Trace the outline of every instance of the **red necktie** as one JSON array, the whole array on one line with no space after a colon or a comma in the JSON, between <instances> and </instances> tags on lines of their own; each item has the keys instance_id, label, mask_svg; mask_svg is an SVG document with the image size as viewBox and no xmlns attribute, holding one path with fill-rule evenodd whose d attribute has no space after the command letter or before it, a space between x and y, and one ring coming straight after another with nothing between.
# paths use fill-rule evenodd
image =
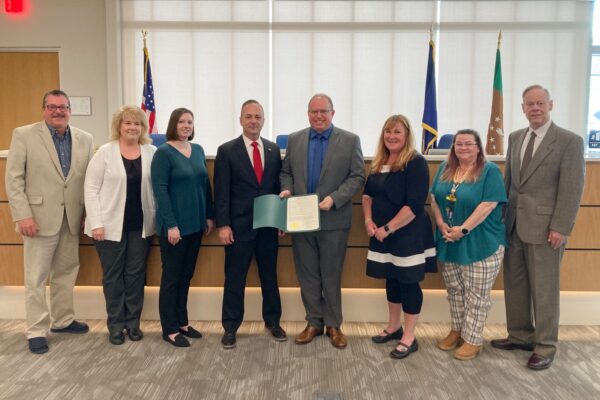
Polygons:
<instances>
[{"instance_id":1,"label":"red necktie","mask_svg":"<svg viewBox=\"0 0 600 400\"><path fill-rule=\"evenodd\" d=\"M253 151L253 164L256 177L259 184L260 186L261 182L263 173L263 168L260 153L258 148L258 144L255 140L253 143L252 141Z\"/></svg>"}]
</instances>

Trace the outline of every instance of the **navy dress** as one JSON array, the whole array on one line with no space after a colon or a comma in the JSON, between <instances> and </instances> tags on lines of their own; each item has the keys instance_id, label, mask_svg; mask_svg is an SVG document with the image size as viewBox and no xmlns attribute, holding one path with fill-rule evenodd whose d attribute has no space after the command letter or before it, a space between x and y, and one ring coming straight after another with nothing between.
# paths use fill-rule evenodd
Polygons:
<instances>
[{"instance_id":1,"label":"navy dress","mask_svg":"<svg viewBox=\"0 0 600 400\"><path fill-rule=\"evenodd\" d=\"M436 255L431 221L424 207L428 195L429 173L427 163L422 155L416 154L403 171L372 174L368 177L365 188L364 193L372 198L372 219L379 228L389 222L405 205L409 206L416 217L408 224L390 235L382 243L374 237L371 238L367 258L367 275L374 278L380 278L395 279L402 283L415 283L423 280L425 272L437 272Z\"/></svg>"}]
</instances>

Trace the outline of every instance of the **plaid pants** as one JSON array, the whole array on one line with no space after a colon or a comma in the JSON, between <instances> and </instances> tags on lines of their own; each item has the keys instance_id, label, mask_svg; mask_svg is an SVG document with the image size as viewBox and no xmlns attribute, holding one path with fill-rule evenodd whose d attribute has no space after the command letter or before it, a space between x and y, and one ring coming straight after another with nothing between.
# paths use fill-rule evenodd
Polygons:
<instances>
[{"instance_id":1,"label":"plaid pants","mask_svg":"<svg viewBox=\"0 0 600 400\"><path fill-rule=\"evenodd\" d=\"M505 249L501 244L497 251L487 258L468 265L461 265L453 263L443 263L442 272L447 290L450 307L452 330L461 332L461 336L464 341L473 345L481 345L483 341L483 334L484 324L491 306L490 293L501 266Z\"/></svg>"}]
</instances>

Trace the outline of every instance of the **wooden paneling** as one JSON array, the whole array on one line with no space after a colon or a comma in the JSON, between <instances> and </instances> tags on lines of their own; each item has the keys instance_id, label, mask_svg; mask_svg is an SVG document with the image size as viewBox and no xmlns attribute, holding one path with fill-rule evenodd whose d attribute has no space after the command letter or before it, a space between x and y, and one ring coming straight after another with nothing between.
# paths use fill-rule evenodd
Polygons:
<instances>
[{"instance_id":1,"label":"wooden paneling","mask_svg":"<svg viewBox=\"0 0 600 400\"><path fill-rule=\"evenodd\" d=\"M48 91L60 87L59 80L59 61L57 52L6 52L0 51L0 89L0 137L0 149L8 149L13 128L41 120L42 97Z\"/></svg>"},{"instance_id":2,"label":"wooden paneling","mask_svg":"<svg viewBox=\"0 0 600 400\"><path fill-rule=\"evenodd\" d=\"M569 240L561 272L561 290L600 291L600 263L600 207L592 207L589 203L579 210L575 228ZM366 254L369 240L364 230L364 219L360 202L360 196L356 196L352 207L353 221L342 279L342 286L348 288L384 288L384 281L366 277ZM0 269L0 285L23 285L23 259L21 239L14 231L4 190L4 185L0 185L0 258L4 267ZM203 238L203 243L197 263L195 276L192 281L192 286L211 287L222 287L224 280L224 248L219 243L217 233L213 232L210 236ZM80 250L81 266L77 285L101 285L102 271L94 246L90 238L82 234ZM281 237L278 260L278 279L281 287L298 287L296 276L291 245L291 234ZM595 206L600 205L600 194L597 188L600 187L599 163L587 163L586 187L584 197L588 201L596 201ZM147 285L156 286L160 284L161 270L160 249L155 238L150 254L148 266ZM444 289L441 272L433 274L427 274L421 286L427 289ZM248 276L247 281L249 287L260 287L257 270L253 260ZM430 162L430 170L432 179L440 162ZM502 289L502 272L494 285L494 289ZM5 159L0 159L0 174L4 175ZM208 160L208 168L211 178L213 170L213 160ZM427 212L431 215L430 207L426 206ZM595 184L589 179L596 179Z\"/></svg>"},{"instance_id":3,"label":"wooden paneling","mask_svg":"<svg viewBox=\"0 0 600 400\"><path fill-rule=\"evenodd\" d=\"M0 180L1 178L2 182L0 185L0 201L8 201L7 197L5 183L6 160L6 158L0 158Z\"/></svg>"}]
</instances>

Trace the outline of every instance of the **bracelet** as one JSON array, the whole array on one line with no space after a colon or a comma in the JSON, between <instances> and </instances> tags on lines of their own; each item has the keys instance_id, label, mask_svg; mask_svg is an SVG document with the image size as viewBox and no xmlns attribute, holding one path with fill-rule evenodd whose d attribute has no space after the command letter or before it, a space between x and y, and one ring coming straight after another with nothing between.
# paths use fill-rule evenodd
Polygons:
<instances>
[{"instance_id":1,"label":"bracelet","mask_svg":"<svg viewBox=\"0 0 600 400\"><path fill-rule=\"evenodd\" d=\"M370 218L366 218L368 219L365 219L364 223L366 224L367 223L372 222L372 219Z\"/></svg>"}]
</instances>

